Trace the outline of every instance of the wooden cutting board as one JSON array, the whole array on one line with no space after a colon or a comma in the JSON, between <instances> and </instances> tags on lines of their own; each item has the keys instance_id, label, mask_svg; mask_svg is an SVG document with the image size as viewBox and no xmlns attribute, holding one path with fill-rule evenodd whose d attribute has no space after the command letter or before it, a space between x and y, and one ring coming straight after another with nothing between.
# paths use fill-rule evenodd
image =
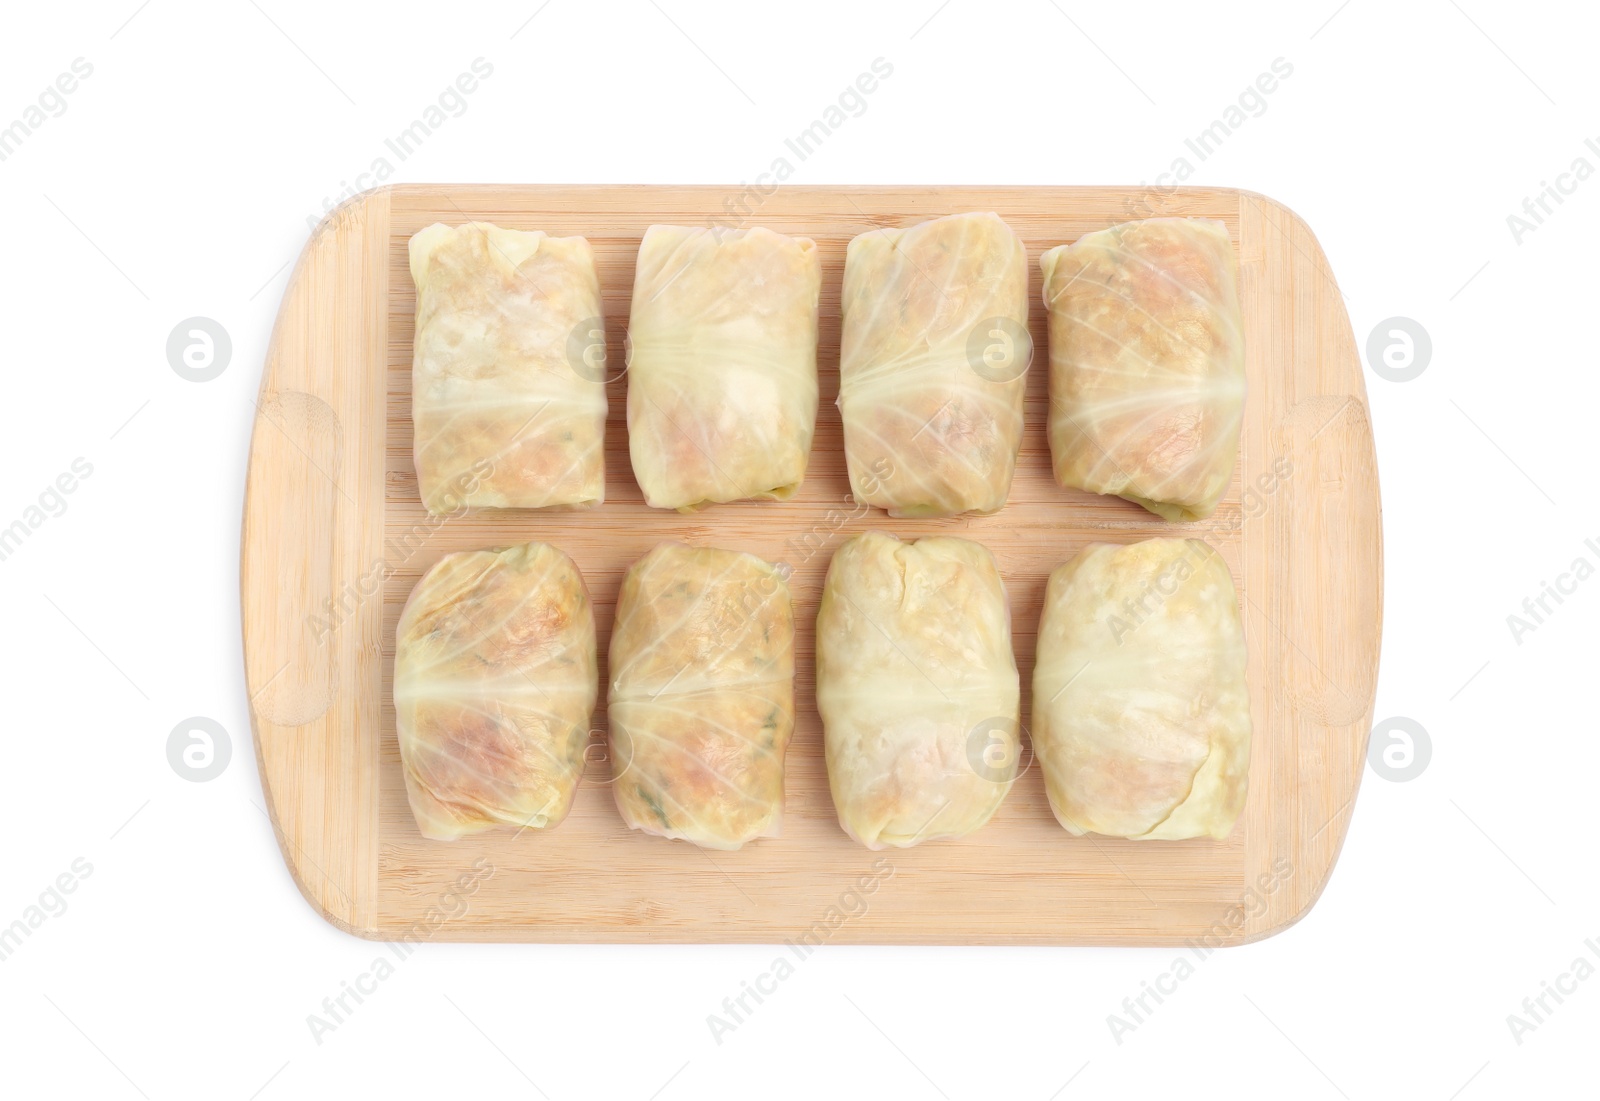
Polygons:
<instances>
[{"instance_id":1,"label":"wooden cutting board","mask_svg":"<svg viewBox=\"0 0 1600 1101\"><path fill-rule=\"evenodd\" d=\"M291 873L310 904L336 926L366 938L488 941L1151 944L1247 942L1281 930L1304 914L1324 889L1349 824L1370 728L1379 648L1382 584L1379 489L1361 366L1340 292L1311 230L1286 208L1261 196L1225 189L784 187L767 196L717 187L400 186L362 194L335 211L309 241L283 299L264 372L249 468L242 545L243 634L258 762L274 828ZM1189 533L1218 546L1235 575L1247 640L1254 735L1247 809L1226 841L1145 842L1069 836L1051 817L1039 769L1028 766L994 820L971 837L880 854L861 849L839 830L828 791L814 693L812 628L830 553L849 536L875 526L904 537L949 532L980 541L996 554L1009 590L1026 722L1037 625L1047 573L1089 543ZM478 220L590 239L604 297L609 363L620 374L636 247L648 225L744 222L816 239L823 263L819 357L822 401L810 470L798 497L783 503L729 503L689 516L646 508L630 470L624 420L626 378L610 381L606 504L592 512L480 512L440 522L420 506L411 454L410 387L414 298L407 262L408 236L432 223ZM1238 249L1249 383L1236 480L1213 518L1175 526L1121 500L1061 489L1052 482L1046 439L1045 320L1037 262L1043 250L1121 221L1157 215L1204 216L1223 220ZM837 407L838 308L845 244L858 233L972 210L999 212L1028 244L1034 364L1028 390L1025 439L1009 506L993 517L895 521L850 503ZM422 840L409 813L400 770L391 692L396 621L412 585L444 553L537 539L554 543L576 559L593 594L603 664L589 769L569 819L552 831L499 831L447 844ZM752 552L791 565L797 624L797 724L789 755L784 835L718 854L626 830L605 781L604 653L623 570L660 540L673 539Z\"/></svg>"}]
</instances>

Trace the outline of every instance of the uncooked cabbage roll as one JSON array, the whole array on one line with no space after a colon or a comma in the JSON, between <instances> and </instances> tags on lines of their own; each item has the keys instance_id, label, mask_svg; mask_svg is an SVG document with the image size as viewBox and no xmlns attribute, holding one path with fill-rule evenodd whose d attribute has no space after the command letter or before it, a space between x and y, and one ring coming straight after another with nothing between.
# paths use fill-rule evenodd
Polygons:
<instances>
[{"instance_id":1,"label":"uncooked cabbage roll","mask_svg":"<svg viewBox=\"0 0 1600 1101\"><path fill-rule=\"evenodd\" d=\"M659 225L650 227L640 244L630 318L627 416L633 473L651 506L689 511L705 504L747 498L784 499L793 495L803 479L810 453L818 399L816 356L820 263L814 242L757 228L733 232Z\"/></svg>"},{"instance_id":2,"label":"uncooked cabbage roll","mask_svg":"<svg viewBox=\"0 0 1600 1101\"><path fill-rule=\"evenodd\" d=\"M438 561L413 589L398 623L393 689L400 754L411 808L423 837L446 841L501 825L540 828L556 826L568 813L583 767L591 714L598 694L596 638L591 603L579 572L566 554L544 543L530 543L505 549L455 553Z\"/></svg>"},{"instance_id":3,"label":"uncooked cabbage roll","mask_svg":"<svg viewBox=\"0 0 1600 1101\"><path fill-rule=\"evenodd\" d=\"M1250 703L1245 681L1246 652L1232 577L1218 553L1201 540L1153 539L1129 545L1093 544L1050 575L1040 624L1033 687L1032 749L1042 766L1052 810L1067 831L1140 839L1226 838L1245 801L1251 732Z\"/></svg>"},{"instance_id":4,"label":"uncooked cabbage roll","mask_svg":"<svg viewBox=\"0 0 1600 1101\"><path fill-rule=\"evenodd\" d=\"M1023 397L1033 350L1028 330L1026 250L1020 238L994 213L968 213L940 218L905 229L875 230L855 237L848 245L843 284L839 407L841 411L848 471L855 501L886 508L891 516L947 516L969 511L994 512L1006 504L1023 431Z\"/></svg>"},{"instance_id":5,"label":"uncooked cabbage roll","mask_svg":"<svg viewBox=\"0 0 1600 1101\"><path fill-rule=\"evenodd\" d=\"M1197 520L1210 516L1229 486L1238 448L1245 384L1237 258L1224 224L1210 219L1159 218L1117 225L1046 252L1041 259L1049 321L1049 439L1055 476L1060 485L1124 497L1169 520Z\"/></svg>"},{"instance_id":6,"label":"uncooked cabbage roll","mask_svg":"<svg viewBox=\"0 0 1600 1101\"><path fill-rule=\"evenodd\" d=\"M604 431L607 409L602 365L592 358L604 341L599 288L589 243L582 237L552 238L541 232L514 231L475 221L455 228L435 223L409 239L410 270L417 289L413 367L414 457L421 499L431 513L447 513L463 507L531 508L600 503L604 495Z\"/></svg>"},{"instance_id":7,"label":"uncooked cabbage roll","mask_svg":"<svg viewBox=\"0 0 1600 1101\"><path fill-rule=\"evenodd\" d=\"M925 537L912 544L872 531L847 540L830 562L816 624L816 696L824 727L827 768L838 819L846 833L870 849L911 846L926 840L961 836L981 828L999 807L1014 781L1019 751L1019 676L1012 656L1009 605L991 552L976 543L950 537Z\"/></svg>"},{"instance_id":8,"label":"uncooked cabbage roll","mask_svg":"<svg viewBox=\"0 0 1600 1101\"><path fill-rule=\"evenodd\" d=\"M622 817L631 828L720 850L738 849L748 840L779 835L784 801L784 757L794 724L794 624L789 592L782 573L754 555L663 542L630 568L622 585L610 647L609 713L613 754L613 792Z\"/></svg>"}]
</instances>

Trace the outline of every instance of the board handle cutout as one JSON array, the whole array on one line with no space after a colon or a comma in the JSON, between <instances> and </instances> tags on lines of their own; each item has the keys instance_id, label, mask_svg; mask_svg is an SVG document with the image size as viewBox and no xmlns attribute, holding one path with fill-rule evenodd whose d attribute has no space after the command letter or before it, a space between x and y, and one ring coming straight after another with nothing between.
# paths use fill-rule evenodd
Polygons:
<instances>
[{"instance_id":1,"label":"board handle cutout","mask_svg":"<svg viewBox=\"0 0 1600 1101\"><path fill-rule=\"evenodd\" d=\"M283 727L300 727L322 716L334 702L338 692L337 649L341 625L356 612L334 592L336 529L339 501L347 493L340 486L343 428L333 408L315 395L293 390L263 393L253 434L248 516L274 518L245 531L250 567L262 572L261 582L279 595L276 616L253 625L246 653L246 675L252 708L260 721ZM282 527L299 528L292 537Z\"/></svg>"}]
</instances>

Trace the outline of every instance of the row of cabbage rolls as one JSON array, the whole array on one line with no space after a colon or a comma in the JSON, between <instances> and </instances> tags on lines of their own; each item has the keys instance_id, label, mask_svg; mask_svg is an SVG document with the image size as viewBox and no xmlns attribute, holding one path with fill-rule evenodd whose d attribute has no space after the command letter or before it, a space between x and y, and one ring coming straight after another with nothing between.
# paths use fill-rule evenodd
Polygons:
<instances>
[{"instance_id":1,"label":"row of cabbage rolls","mask_svg":"<svg viewBox=\"0 0 1600 1101\"><path fill-rule=\"evenodd\" d=\"M1153 840L1227 836L1244 803L1251 731L1244 646L1231 574L1216 552L1200 539L1153 539L1129 545L1092 544L1050 576L1038 633L1030 736L1055 817L1070 832ZM830 562L816 620L816 691L833 802L843 831L872 850L970 834L987 823L1007 796L1022 760L1019 681L1004 585L992 554L977 542L930 536L911 543L871 531L845 541ZM563 551L537 541L505 549L455 553L440 560L415 587L398 624L394 698L406 789L421 835L444 841L496 827L551 829L567 815L583 772L598 684L597 639L590 598L579 570ZM620 589L609 654L610 785L622 818L630 828L719 850L779 834L784 807L784 758L795 725L794 616L785 570L750 554L666 541L631 566Z\"/></svg>"},{"instance_id":2,"label":"row of cabbage rolls","mask_svg":"<svg viewBox=\"0 0 1600 1101\"><path fill-rule=\"evenodd\" d=\"M413 377L414 456L422 502L435 514L467 507L526 508L594 505L603 501L607 370L600 289L588 240L471 223L429 226L410 239L410 267L417 290ZM1160 218L1115 225L1043 253L1041 264L1049 323L1049 443L1059 484L1124 497L1172 521L1211 515L1232 478L1245 382L1235 254L1224 224L1210 219ZM1023 241L996 213L965 213L859 235L848 244L841 296L839 407L853 498L901 517L993 513L1006 503L1022 438L1024 389L1033 350L1028 327L1028 265ZM818 406L817 341L821 267L815 242L758 228L728 230L657 225L639 244L628 328L627 426L632 469L650 506L688 511L716 502L791 497L806 475Z\"/></svg>"}]
</instances>

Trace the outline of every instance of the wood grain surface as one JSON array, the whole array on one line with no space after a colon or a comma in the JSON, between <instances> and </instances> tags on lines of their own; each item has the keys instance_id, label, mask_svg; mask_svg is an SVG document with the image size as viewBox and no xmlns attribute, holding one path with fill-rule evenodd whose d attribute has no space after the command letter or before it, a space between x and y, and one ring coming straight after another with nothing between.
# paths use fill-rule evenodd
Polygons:
<instances>
[{"instance_id":1,"label":"wood grain surface","mask_svg":"<svg viewBox=\"0 0 1600 1101\"><path fill-rule=\"evenodd\" d=\"M247 483L241 572L245 655L257 754L271 818L291 874L310 903L336 926L367 938L501 941L1121 944L1240 943L1278 932L1307 912L1327 883L1353 811L1371 721L1381 620L1381 526L1375 456L1359 360L1340 292L1311 230L1286 208L1261 196L1223 189L787 187L765 196L718 187L411 186L364 193L333 212L308 243L284 296L264 373ZM1087 544L1183 533L1208 539L1233 569L1247 640L1254 729L1248 806L1227 841L1140 842L1068 835L1051 817L1038 768L1027 767L990 825L970 837L885 853L867 852L839 830L829 796L814 698L812 626L828 557L846 537L875 527L905 537L947 532L980 541L995 552L1008 587L1026 723L1037 621L1047 573ZM1248 384L1240 459L1231 490L1210 520L1175 526L1121 500L1061 489L1052 482L1046 440L1045 318L1036 263L1043 250L1124 220L1159 215L1221 218L1239 251ZM407 238L430 223L474 220L590 239L602 284L610 365L606 504L592 512L475 512L430 518L417 497L409 406L414 292L407 265ZM1008 507L992 517L898 521L850 502L837 407L838 305L845 245L856 234L968 210L999 212L1028 244L1033 361L1022 452ZM579 563L593 595L602 650L602 705L594 716L590 766L569 819L552 831L498 831L451 843L423 841L405 802L391 696L395 624L410 588L446 552L534 540L555 543ZM626 830L605 783L604 653L623 571L664 538L742 550L791 565L797 626L797 727L789 752L784 835L720 854ZM709 225L715 220L813 237L823 262L819 357L822 400L811 464L802 490L789 502L725 504L688 516L645 507L628 462L621 369L636 246L649 224Z\"/></svg>"}]
</instances>

